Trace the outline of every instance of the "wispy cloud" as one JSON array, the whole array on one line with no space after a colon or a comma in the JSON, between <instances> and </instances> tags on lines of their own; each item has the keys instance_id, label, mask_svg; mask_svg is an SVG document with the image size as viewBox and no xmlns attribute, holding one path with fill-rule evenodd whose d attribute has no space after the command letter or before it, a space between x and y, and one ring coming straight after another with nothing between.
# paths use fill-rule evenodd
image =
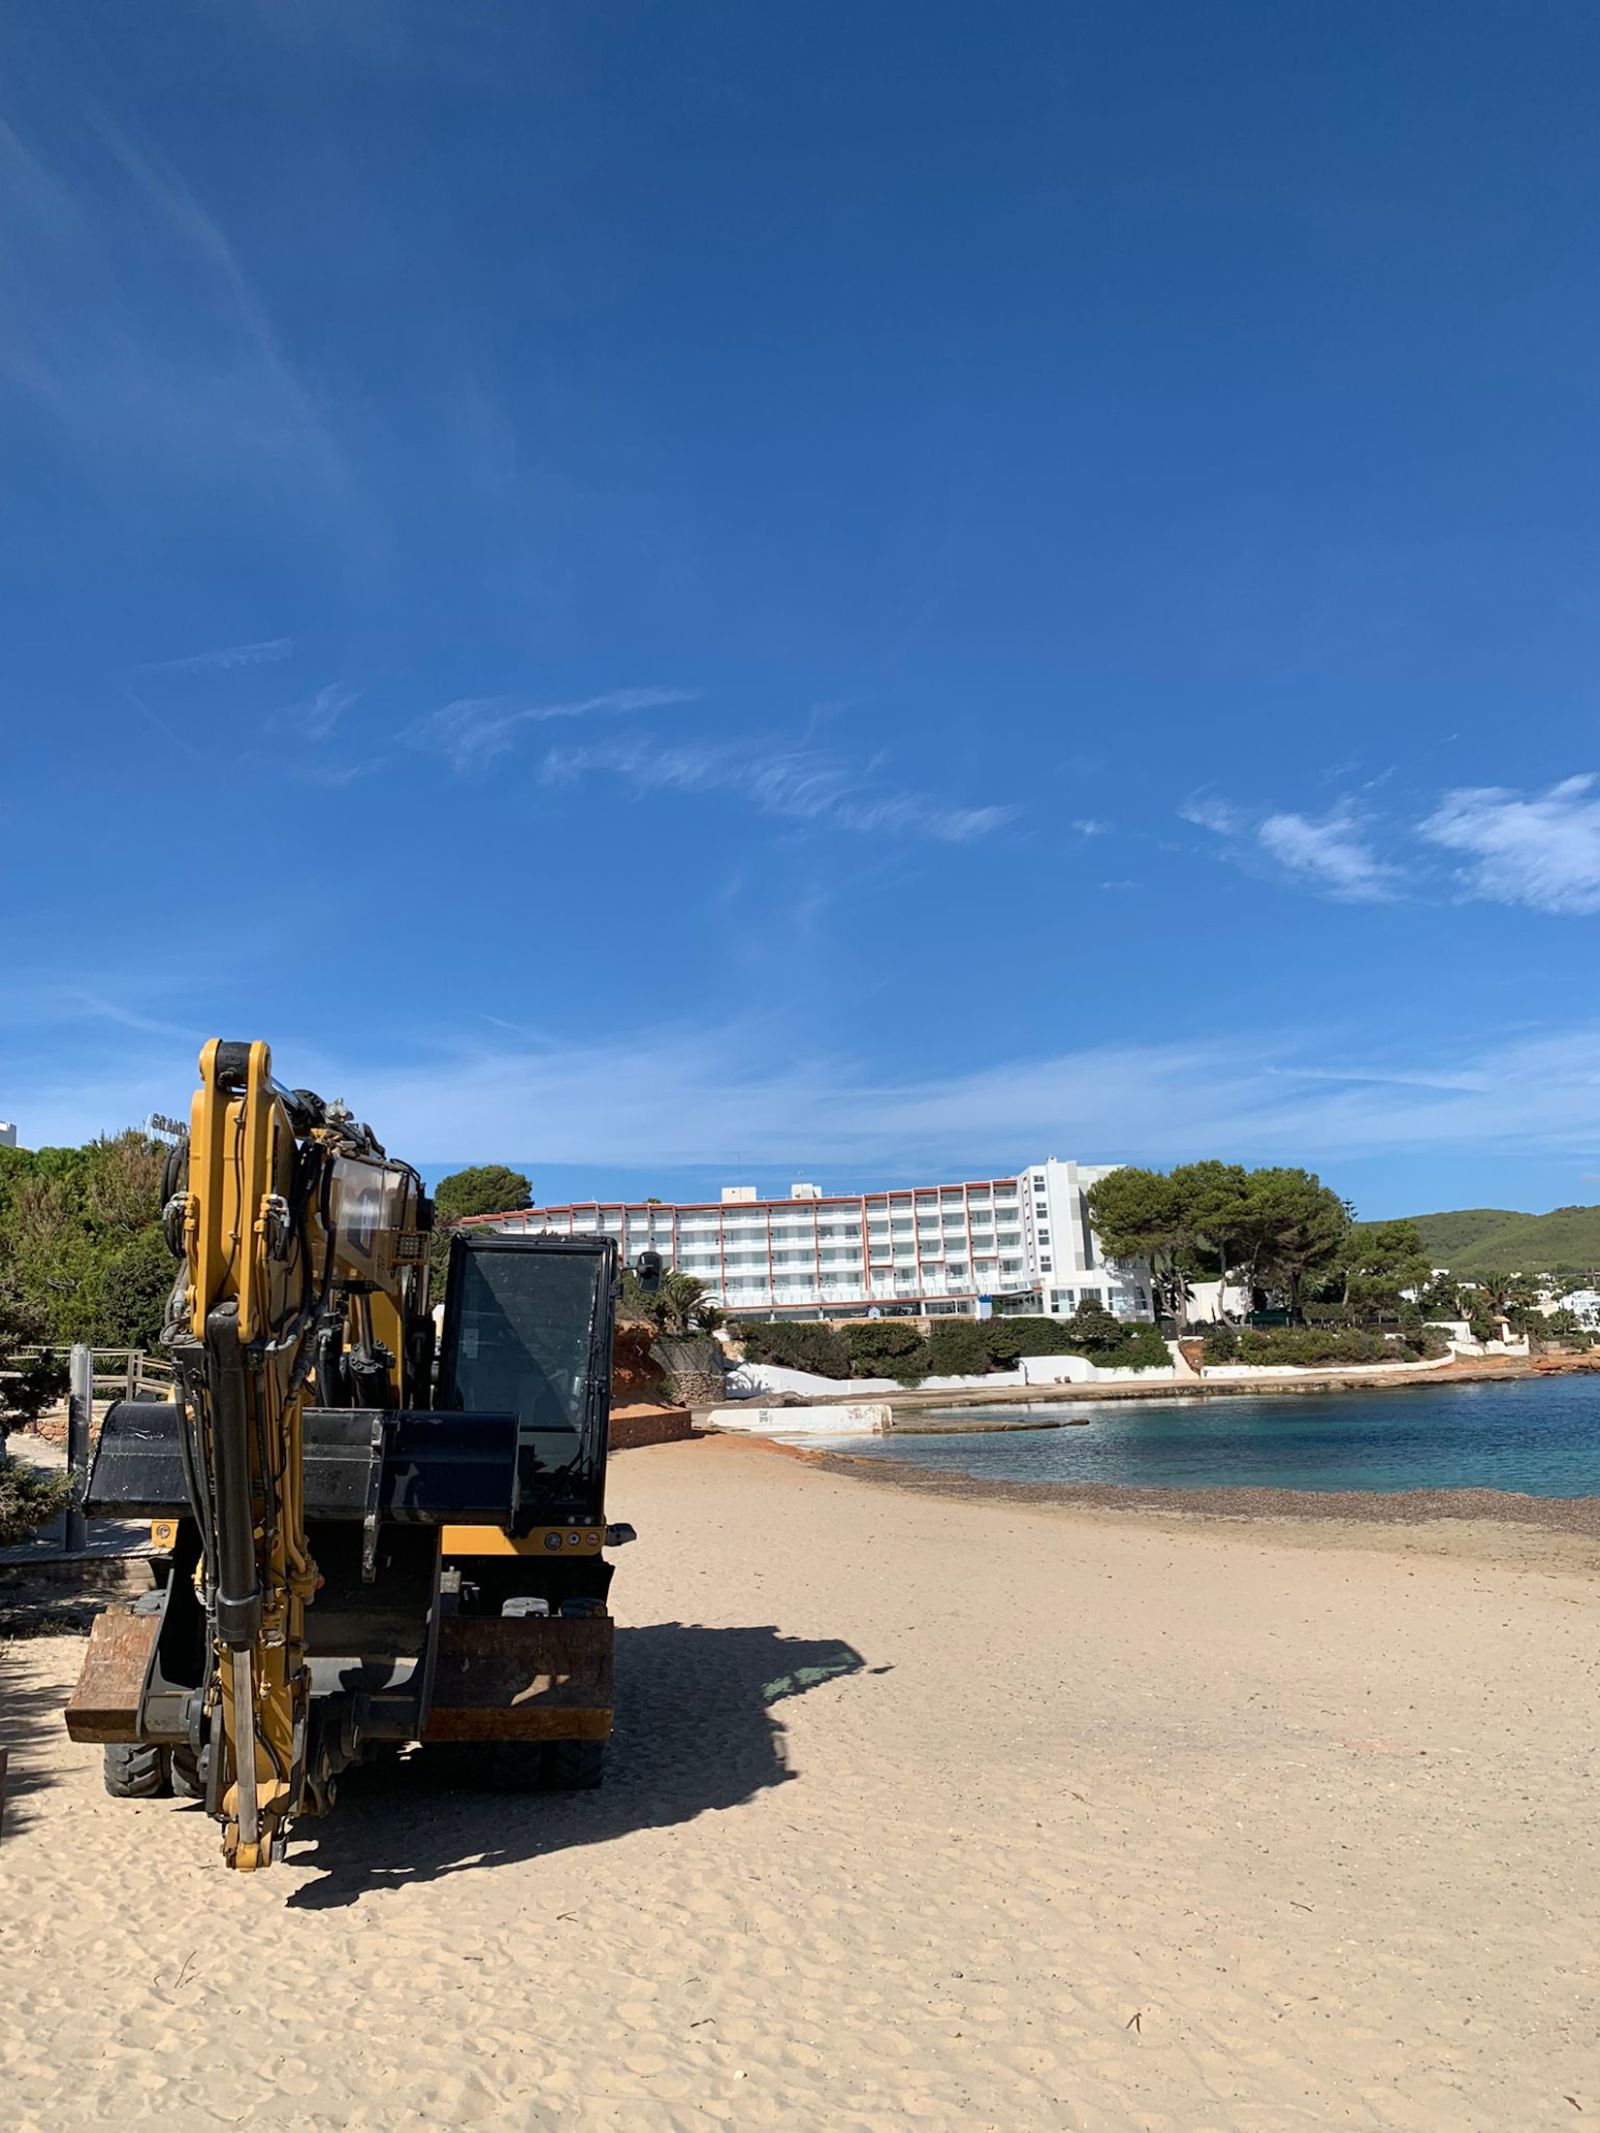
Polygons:
<instances>
[{"instance_id":1,"label":"wispy cloud","mask_svg":"<svg viewBox=\"0 0 1600 2133\"><path fill-rule=\"evenodd\" d=\"M1468 855L1470 863L1458 876L1467 896L1563 914L1590 914L1600 911L1600 794L1596 794L1597 774L1587 773L1564 779L1547 790L1524 795L1504 788L1460 788L1447 793L1438 808L1419 825L1419 835L1436 846Z\"/></svg>"},{"instance_id":2,"label":"wispy cloud","mask_svg":"<svg viewBox=\"0 0 1600 2133\"><path fill-rule=\"evenodd\" d=\"M1111 826L1107 822L1093 818L1075 818L1069 825L1074 832L1086 839L1108 834Z\"/></svg>"},{"instance_id":3,"label":"wispy cloud","mask_svg":"<svg viewBox=\"0 0 1600 2133\"><path fill-rule=\"evenodd\" d=\"M1319 820L1294 812L1273 813L1259 824L1256 834L1261 849L1284 868L1340 900L1356 902L1388 901L1395 895L1399 871L1378 858L1353 810L1340 808Z\"/></svg>"},{"instance_id":4,"label":"wispy cloud","mask_svg":"<svg viewBox=\"0 0 1600 2133\"><path fill-rule=\"evenodd\" d=\"M1600 1083L1600 1022L1510 1035L1496 1042L1356 1052L1348 1029L1281 1029L1232 1038L1101 1046L1000 1060L983 1069L917 1077L888 1075L848 1050L796 1045L792 1015L682 1025L619 1026L592 1042L521 1029L330 1048L323 1030L282 1026L273 1034L276 1065L298 1084L345 1096L389 1145L416 1160L509 1158L636 1166L817 1163L859 1176L991 1174L1055 1146L1091 1158L1169 1162L1203 1150L1231 1158L1331 1166L1349 1158L1432 1149L1558 1158L1593 1168L1600 1151L1593 1092ZM56 1034L40 1023L37 1043L11 1041L6 1104L32 1142L75 1140L182 1100L205 1012L190 1031L185 1003L161 1000L167 1020L127 1007L108 989L88 983L24 1007L28 1022L53 1014ZM63 1018L120 1030L117 1046L62 1042Z\"/></svg>"},{"instance_id":5,"label":"wispy cloud","mask_svg":"<svg viewBox=\"0 0 1600 2133\"><path fill-rule=\"evenodd\" d=\"M325 524L348 518L348 478L323 406L287 352L262 296L243 268L220 224L160 151L111 119L86 86L76 106L70 149L57 158L41 126L32 140L0 119L0 183L7 199L6 242L0 253L0 385L76 444L101 481L114 464L125 480L128 461L142 462L152 489L164 496L183 478L237 480L244 461L266 482L291 486L304 508L308 484L316 489Z\"/></svg>"},{"instance_id":6,"label":"wispy cloud","mask_svg":"<svg viewBox=\"0 0 1600 2133\"><path fill-rule=\"evenodd\" d=\"M1014 819L1022 810L1014 806L954 807L917 791L886 789L836 759L806 748L771 753L739 744L660 746L641 739L615 743L552 748L546 755L541 774L548 784L570 783L595 773L618 776L637 791L730 795L743 798L762 814L860 832L925 836L942 842L963 843L988 835Z\"/></svg>"},{"instance_id":7,"label":"wispy cloud","mask_svg":"<svg viewBox=\"0 0 1600 2133\"><path fill-rule=\"evenodd\" d=\"M865 1173L926 1164L958 1176L971 1165L1015 1161L1065 1140L1086 1156L1170 1162L1201 1148L1244 1158L1322 1163L1391 1151L1457 1147L1593 1158L1600 1150L1593 1091L1600 1076L1600 1025L1526 1036L1464 1053L1370 1061L1300 1082L1291 1070L1330 1051L1329 1032L1282 1033L1259 1040L1095 1047L936 1078L889 1081L847 1055L794 1056L789 1024L780 1032L760 1025L632 1031L601 1047L508 1048L431 1062L426 1069L343 1074L387 1136L427 1155L455 1152L436 1147L440 1117L472 1118L482 1154L512 1150L561 1161L704 1164L812 1159ZM627 1068L642 1055L653 1063L644 1083Z\"/></svg>"},{"instance_id":8,"label":"wispy cloud","mask_svg":"<svg viewBox=\"0 0 1600 2133\"><path fill-rule=\"evenodd\" d=\"M1191 796L1178 810L1180 818L1219 836L1231 836L1242 826L1245 818L1238 808L1212 795L1202 793Z\"/></svg>"},{"instance_id":9,"label":"wispy cloud","mask_svg":"<svg viewBox=\"0 0 1600 2133\"><path fill-rule=\"evenodd\" d=\"M197 653L183 657L146 663L145 672L174 672L241 669L280 661L293 656L296 642L291 638L282 637Z\"/></svg>"},{"instance_id":10,"label":"wispy cloud","mask_svg":"<svg viewBox=\"0 0 1600 2133\"><path fill-rule=\"evenodd\" d=\"M534 724L595 716L634 714L695 700L698 692L673 688L649 687L623 689L583 698L531 704L524 698L497 696L456 699L414 724L405 736L412 744L441 754L459 774L479 771L513 748L519 729Z\"/></svg>"},{"instance_id":11,"label":"wispy cloud","mask_svg":"<svg viewBox=\"0 0 1600 2133\"><path fill-rule=\"evenodd\" d=\"M1245 868L1260 871L1264 864L1335 900L1350 902L1388 901L1398 892L1402 877L1400 869L1378 855L1367 824L1348 801L1320 818L1288 809L1260 815L1208 792L1191 796L1179 809L1180 817L1223 841L1226 856Z\"/></svg>"},{"instance_id":12,"label":"wispy cloud","mask_svg":"<svg viewBox=\"0 0 1600 2133\"><path fill-rule=\"evenodd\" d=\"M330 683L319 689L309 700L280 715L287 722L294 724L307 740L318 741L325 739L332 733L345 711L358 701L364 692L338 683Z\"/></svg>"},{"instance_id":13,"label":"wispy cloud","mask_svg":"<svg viewBox=\"0 0 1600 2133\"><path fill-rule=\"evenodd\" d=\"M123 693L145 720L164 740L191 757L199 759L202 752L156 711L131 687L124 685Z\"/></svg>"}]
</instances>

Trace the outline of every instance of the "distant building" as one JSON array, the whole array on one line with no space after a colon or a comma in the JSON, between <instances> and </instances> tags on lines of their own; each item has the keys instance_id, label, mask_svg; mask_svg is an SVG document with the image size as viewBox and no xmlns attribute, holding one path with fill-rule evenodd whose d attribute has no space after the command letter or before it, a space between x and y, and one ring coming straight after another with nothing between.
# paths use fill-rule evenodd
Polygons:
<instances>
[{"instance_id":1,"label":"distant building","mask_svg":"<svg viewBox=\"0 0 1600 2133\"><path fill-rule=\"evenodd\" d=\"M17 1134L18 1130L15 1124L8 1122L0 1121L0 1147L8 1147L15 1148L18 1144Z\"/></svg>"},{"instance_id":2,"label":"distant building","mask_svg":"<svg viewBox=\"0 0 1600 2133\"><path fill-rule=\"evenodd\" d=\"M1069 1314L1082 1302L1096 1302L1123 1319L1151 1316L1148 1270L1105 1263L1088 1222L1085 1193L1111 1167L1048 1159L1013 1177L840 1196L797 1183L787 1199L758 1201L753 1187L724 1187L717 1203L578 1203L475 1218L480 1225L513 1233L606 1234L616 1238L627 1262L651 1248L670 1266L704 1280L712 1297L731 1313L795 1319L879 1315Z\"/></svg>"}]
</instances>

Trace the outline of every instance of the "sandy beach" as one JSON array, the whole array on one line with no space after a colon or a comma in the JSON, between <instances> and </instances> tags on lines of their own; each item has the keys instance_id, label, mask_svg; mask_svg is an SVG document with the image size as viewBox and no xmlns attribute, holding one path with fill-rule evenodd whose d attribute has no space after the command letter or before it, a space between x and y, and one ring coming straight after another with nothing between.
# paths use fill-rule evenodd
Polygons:
<instances>
[{"instance_id":1,"label":"sandy beach","mask_svg":"<svg viewBox=\"0 0 1600 2133\"><path fill-rule=\"evenodd\" d=\"M287 1866L230 1877L198 1809L105 1798L95 1751L70 1745L57 1716L83 1647L70 1633L15 1640L2 1660L13 1785L0 1857L4 2123L15 2133L145 2125L189 2129L663 2129L1138 2128L1150 2133L1282 2133L1316 2127L1516 2130L1600 2119L1600 1849L1594 1817L1600 1605L1592 1537L1490 1519L1373 1526L1342 1517L1201 1518L874 1482L747 1441L711 1439L626 1453L613 1464L610 1508L641 1534L618 1559L619 1729L607 1788L575 1799L501 1799L440 1789L420 1760L352 1783L331 1821L299 1823Z\"/></svg>"}]
</instances>

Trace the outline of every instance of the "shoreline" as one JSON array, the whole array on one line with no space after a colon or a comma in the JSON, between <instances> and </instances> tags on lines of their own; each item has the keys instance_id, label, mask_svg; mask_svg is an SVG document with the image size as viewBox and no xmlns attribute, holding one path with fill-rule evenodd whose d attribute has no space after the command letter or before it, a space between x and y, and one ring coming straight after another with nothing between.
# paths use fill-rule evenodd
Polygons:
<instances>
[{"instance_id":1,"label":"shoreline","mask_svg":"<svg viewBox=\"0 0 1600 2133\"><path fill-rule=\"evenodd\" d=\"M1130 1512L1202 1523L1275 1526L1284 1522L1416 1528L1444 1524L1496 1525L1525 1528L1600 1544L1600 1496L1561 1498L1476 1489L1396 1491L1306 1491L1263 1486L1184 1489L1109 1483L1016 1482L985 1478L964 1471L923 1467L752 1436L727 1440L766 1450L840 1476L927 1495L1020 1507L1043 1507L1113 1514Z\"/></svg>"},{"instance_id":2,"label":"shoreline","mask_svg":"<svg viewBox=\"0 0 1600 2133\"><path fill-rule=\"evenodd\" d=\"M1600 1375L1600 1356L1584 1354L1524 1358L1457 1359L1424 1372L1408 1366L1388 1376L1330 1369L1326 1373L1276 1376L1247 1380L1176 1379L1144 1384L1134 1381L1075 1385L974 1387L924 1390L914 1387L863 1394L844 1379L838 1393L798 1395L768 1401L753 1395L737 1404L755 1407L768 1405L818 1409L868 1398L893 1410L986 1405L1059 1405L1063 1402L1247 1397L1338 1392L1398 1391L1475 1382L1502 1382L1571 1375ZM709 1409L695 1410L697 1424Z\"/></svg>"}]
</instances>

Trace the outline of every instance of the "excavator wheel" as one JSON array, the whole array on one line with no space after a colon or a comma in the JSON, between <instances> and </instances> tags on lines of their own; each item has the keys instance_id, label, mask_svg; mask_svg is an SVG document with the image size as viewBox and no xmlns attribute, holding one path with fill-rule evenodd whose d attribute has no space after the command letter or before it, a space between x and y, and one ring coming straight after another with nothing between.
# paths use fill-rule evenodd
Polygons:
<instances>
[{"instance_id":1,"label":"excavator wheel","mask_svg":"<svg viewBox=\"0 0 1600 2133\"><path fill-rule=\"evenodd\" d=\"M606 1742L602 1740L558 1740L546 1744L542 1782L546 1789L566 1792L596 1789L603 1783Z\"/></svg>"},{"instance_id":2,"label":"excavator wheel","mask_svg":"<svg viewBox=\"0 0 1600 2133\"><path fill-rule=\"evenodd\" d=\"M502 1741L485 1744L479 1752L480 1760L477 1782L481 1789L496 1792L526 1792L538 1789L545 1781L546 1763L549 1751L546 1743Z\"/></svg>"},{"instance_id":3,"label":"excavator wheel","mask_svg":"<svg viewBox=\"0 0 1600 2133\"><path fill-rule=\"evenodd\" d=\"M188 1747L173 1747L169 1754L169 1764L171 1791L178 1798L202 1800L205 1796L205 1782L193 1750Z\"/></svg>"},{"instance_id":4,"label":"excavator wheel","mask_svg":"<svg viewBox=\"0 0 1600 2133\"><path fill-rule=\"evenodd\" d=\"M167 1796L171 1789L167 1751L159 1745L137 1742L106 1744L103 1749L103 1775L105 1790L114 1799L147 1799Z\"/></svg>"}]
</instances>

